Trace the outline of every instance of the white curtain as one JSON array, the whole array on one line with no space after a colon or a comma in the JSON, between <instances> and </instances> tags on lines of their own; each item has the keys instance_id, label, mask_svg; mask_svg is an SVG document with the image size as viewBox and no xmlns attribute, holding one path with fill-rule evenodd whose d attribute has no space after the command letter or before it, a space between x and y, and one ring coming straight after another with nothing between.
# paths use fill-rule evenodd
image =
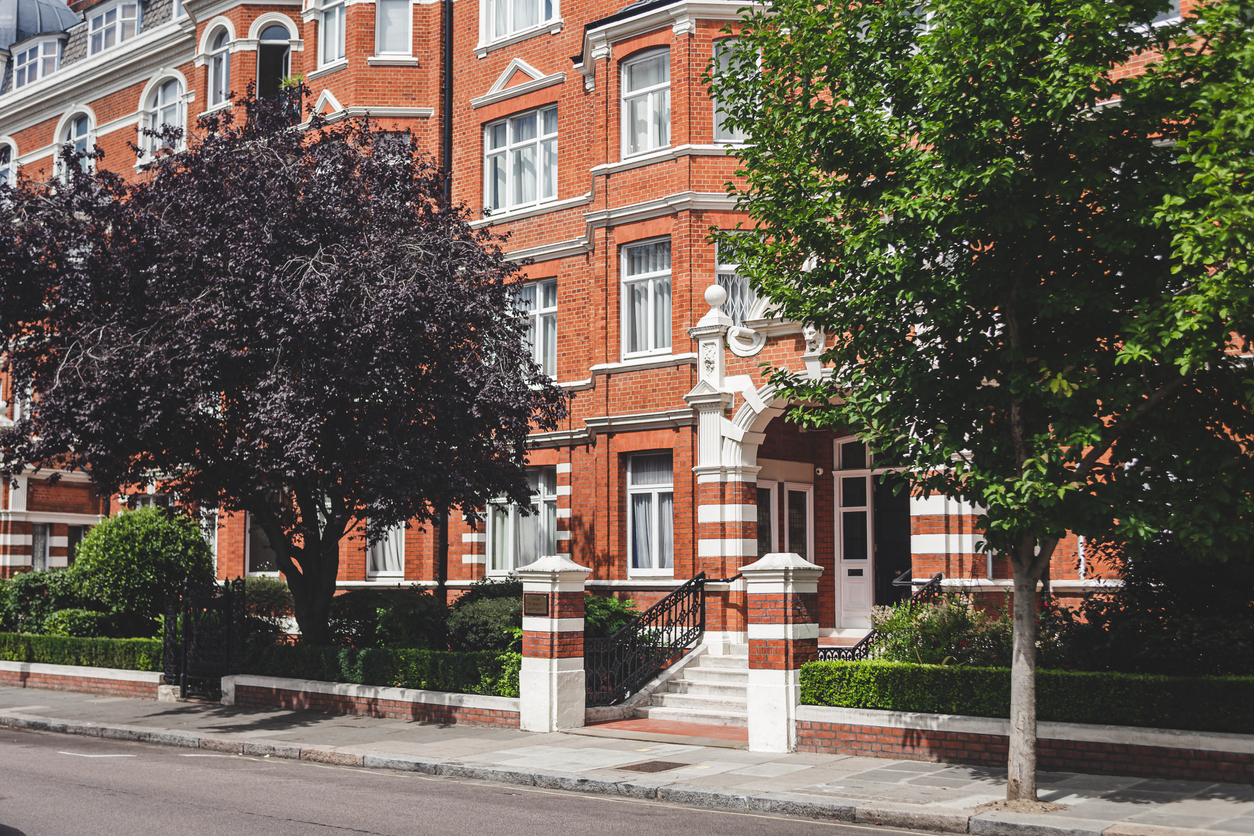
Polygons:
<instances>
[{"instance_id":1,"label":"white curtain","mask_svg":"<svg viewBox=\"0 0 1254 836\"><path fill-rule=\"evenodd\" d=\"M632 566L637 569L649 569L654 568L654 557L652 549L653 539L653 523L652 494L647 494L632 495L632 525L633 543Z\"/></svg>"},{"instance_id":2,"label":"white curtain","mask_svg":"<svg viewBox=\"0 0 1254 836\"><path fill-rule=\"evenodd\" d=\"M383 53L402 54L408 55L411 51L410 30L411 0L378 0L379 24L380 28L378 50Z\"/></svg>"},{"instance_id":3,"label":"white curtain","mask_svg":"<svg viewBox=\"0 0 1254 836\"><path fill-rule=\"evenodd\" d=\"M670 347L671 343L671 280L667 277L653 280L654 292L654 348Z\"/></svg>"},{"instance_id":4,"label":"white curtain","mask_svg":"<svg viewBox=\"0 0 1254 836\"><path fill-rule=\"evenodd\" d=\"M662 569L673 568L673 493L660 493L658 497L658 522L659 538L657 567Z\"/></svg>"},{"instance_id":5,"label":"white curtain","mask_svg":"<svg viewBox=\"0 0 1254 836\"><path fill-rule=\"evenodd\" d=\"M649 316L648 312L649 294L649 285L648 281L629 284L629 314L630 318L629 351L634 352L649 350Z\"/></svg>"}]
</instances>

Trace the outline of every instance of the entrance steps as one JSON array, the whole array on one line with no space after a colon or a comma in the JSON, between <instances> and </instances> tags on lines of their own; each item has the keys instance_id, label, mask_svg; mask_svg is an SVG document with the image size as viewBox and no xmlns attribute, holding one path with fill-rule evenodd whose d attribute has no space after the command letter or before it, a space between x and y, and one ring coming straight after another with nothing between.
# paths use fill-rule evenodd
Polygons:
<instances>
[{"instance_id":1,"label":"entrance steps","mask_svg":"<svg viewBox=\"0 0 1254 836\"><path fill-rule=\"evenodd\" d=\"M728 655L703 654L693 663L687 666L676 676L665 682L651 697L648 705L636 708L634 713L637 718L723 726L747 727L748 645L734 645Z\"/></svg>"}]
</instances>

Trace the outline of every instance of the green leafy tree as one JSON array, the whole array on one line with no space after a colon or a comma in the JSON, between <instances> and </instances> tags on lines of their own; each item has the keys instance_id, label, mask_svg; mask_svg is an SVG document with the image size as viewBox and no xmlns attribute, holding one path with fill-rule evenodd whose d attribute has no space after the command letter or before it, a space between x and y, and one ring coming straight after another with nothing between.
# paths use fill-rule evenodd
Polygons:
<instances>
[{"instance_id":1,"label":"green leafy tree","mask_svg":"<svg viewBox=\"0 0 1254 836\"><path fill-rule=\"evenodd\" d=\"M1248 43L1247 2L1204 5L1205 19L1172 26L1148 25L1167 5L1161 0L958 0L813 3L785 0L748 15L727 65L711 82L730 126L746 133L739 198L759 232L735 240L742 267L785 318L823 327L835 342L825 355L833 373L820 379L777 371L772 381L796 403L794 419L813 425L851 428L889 461L902 462L915 489L963 499L982 508L985 545L1013 568L1012 701L1008 799L1035 801L1035 682L1037 585L1067 530L1139 542L1166 528L1192 549L1221 559L1251 531L1253 400L1249 372L1229 350L1233 327L1249 324L1249 275L1234 259L1240 292L1216 283L1205 307L1185 302L1214 266L1214 254L1183 255L1173 241L1188 232L1184 218L1173 229L1155 216L1160 207L1196 208L1205 201L1191 181L1199 163L1173 144L1218 129L1218 77L1200 79L1199 46L1228 49ZM1124 70L1130 60L1167 48L1172 58L1139 74ZM1249 97L1239 82L1225 95Z\"/></svg>"},{"instance_id":2,"label":"green leafy tree","mask_svg":"<svg viewBox=\"0 0 1254 836\"><path fill-rule=\"evenodd\" d=\"M111 630L121 637L154 635L157 617L164 613L167 600L179 591L186 578L201 586L213 582L213 560L211 551L197 522L184 515L150 507L118 514L93 527L80 543L74 563L66 573L85 599L111 615Z\"/></svg>"}]
</instances>

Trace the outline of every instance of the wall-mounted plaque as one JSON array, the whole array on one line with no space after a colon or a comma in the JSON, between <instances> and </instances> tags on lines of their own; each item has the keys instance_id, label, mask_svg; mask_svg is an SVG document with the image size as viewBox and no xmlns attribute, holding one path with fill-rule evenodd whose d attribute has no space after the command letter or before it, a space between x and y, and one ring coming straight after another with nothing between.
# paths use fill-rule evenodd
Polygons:
<instances>
[{"instance_id":1,"label":"wall-mounted plaque","mask_svg":"<svg viewBox=\"0 0 1254 836\"><path fill-rule=\"evenodd\" d=\"M523 598L523 615L528 616L534 616L547 617L549 614L549 595L545 593L524 593Z\"/></svg>"}]
</instances>

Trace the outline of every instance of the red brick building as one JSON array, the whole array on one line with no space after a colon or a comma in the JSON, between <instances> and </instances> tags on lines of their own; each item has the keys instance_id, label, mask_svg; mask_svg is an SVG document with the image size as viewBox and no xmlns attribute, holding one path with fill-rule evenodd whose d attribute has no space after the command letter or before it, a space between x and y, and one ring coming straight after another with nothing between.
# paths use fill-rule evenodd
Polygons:
<instances>
[{"instance_id":1,"label":"red brick building","mask_svg":"<svg viewBox=\"0 0 1254 836\"><path fill-rule=\"evenodd\" d=\"M738 0L454 0L449 8L433 0L78 0L69 11L57 0L0 0L17 25L0 13L0 175L54 176L56 152L65 142L104 148L106 165L124 171L137 165L128 147L141 126L189 125L253 82L266 94L286 75L303 75L320 113L332 118L370 113L387 127L408 128L435 157L443 156L446 10L451 12L451 159L455 198L492 210L485 222L510 233L511 255L532 260L523 294L533 316L536 357L573 397L570 416L559 431L536 435L530 458L538 514L524 518L505 506L491 508L486 526L452 525L449 575L454 588L557 552L593 569L589 588L650 603L699 571L724 578L765 552L791 550L824 567L817 601L823 632L865 629L872 604L894 598L892 579L911 567L917 579L942 571L951 582L992 592L1009 588L1009 565L979 553L974 509L947 500L897 497L871 480L884 464L853 439L791 426L759 369L763 360L819 375L824 335L772 317L706 235L742 220L723 188L737 166L726 150L738 140L721 126L701 76L737 18ZM0 574L67 563L80 532L119 501L96 496L81 474L69 474L53 487L41 473L0 491ZM434 534L412 528L368 550L359 538L344 541L341 586L432 582ZM213 528L220 577L273 570L263 538L244 518L223 516ZM712 586L711 642L725 646L745 640L744 585ZM1073 538L1060 547L1051 572L1057 592L1076 595L1089 584L1081 546ZM22 409L22 394L3 381L0 424Z\"/></svg>"}]
</instances>

